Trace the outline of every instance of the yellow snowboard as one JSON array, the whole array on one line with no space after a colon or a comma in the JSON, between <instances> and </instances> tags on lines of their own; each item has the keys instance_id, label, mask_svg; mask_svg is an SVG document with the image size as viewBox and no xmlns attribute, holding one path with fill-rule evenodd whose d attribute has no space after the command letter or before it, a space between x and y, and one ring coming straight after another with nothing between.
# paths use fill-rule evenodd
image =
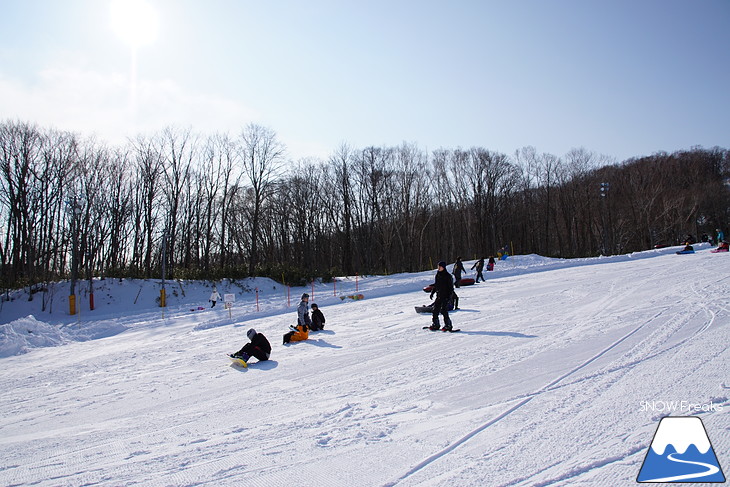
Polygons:
<instances>
[{"instance_id":1,"label":"yellow snowboard","mask_svg":"<svg viewBox=\"0 0 730 487\"><path fill-rule=\"evenodd\" d=\"M240 358L234 357L233 357L229 355L229 359L233 362L234 365L239 365L245 368L249 367L248 366L247 362Z\"/></svg>"}]
</instances>

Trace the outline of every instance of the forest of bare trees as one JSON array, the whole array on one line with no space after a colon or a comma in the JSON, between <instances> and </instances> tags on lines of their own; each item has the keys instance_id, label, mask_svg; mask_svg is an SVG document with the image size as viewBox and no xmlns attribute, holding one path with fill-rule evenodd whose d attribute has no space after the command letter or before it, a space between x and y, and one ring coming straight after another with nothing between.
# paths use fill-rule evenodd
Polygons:
<instances>
[{"instance_id":1,"label":"forest of bare trees","mask_svg":"<svg viewBox=\"0 0 730 487\"><path fill-rule=\"evenodd\" d=\"M237 134L200 135L189 129L167 128L154 135L141 135L120 146L20 121L3 121L0 126L0 287L8 290L76 276L159 278L164 254L167 278L216 279L263 275L294 284L311 277L414 271L433 267L434 261L486 257L507 245L515 252L568 258L635 251L683 241L686 235L714 234L716 227L726 231L730 215L730 151L722 148L694 148L670 154L659 153L618 163L581 148L560 156L539 152L530 146L505 155L482 147L439 149L429 153L408 142L395 147L335 147L328 159L290 160L274 130L250 123Z\"/></svg>"}]
</instances>

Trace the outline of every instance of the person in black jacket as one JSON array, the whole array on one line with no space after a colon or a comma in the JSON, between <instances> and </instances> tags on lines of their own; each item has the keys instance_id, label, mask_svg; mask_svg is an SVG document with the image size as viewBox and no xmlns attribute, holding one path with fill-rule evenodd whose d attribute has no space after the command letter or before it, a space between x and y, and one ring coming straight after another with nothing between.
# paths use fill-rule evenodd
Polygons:
<instances>
[{"instance_id":1,"label":"person in black jacket","mask_svg":"<svg viewBox=\"0 0 730 487\"><path fill-rule=\"evenodd\" d=\"M462 262L461 257L457 257L456 261L453 267L453 272L455 280L456 286L457 288L460 287L460 282L462 278L462 273L466 273L465 269Z\"/></svg>"},{"instance_id":2,"label":"person in black jacket","mask_svg":"<svg viewBox=\"0 0 730 487\"><path fill-rule=\"evenodd\" d=\"M433 304L432 321L431 330L439 330L440 327L438 315L441 314L444 320L444 330L449 332L452 328L452 323L448 314L448 303L454 291L453 280L451 275L446 269L446 262L442 261L438 263L438 270L436 274L435 279L431 293L431 297L436 294L436 299Z\"/></svg>"},{"instance_id":3,"label":"person in black jacket","mask_svg":"<svg viewBox=\"0 0 730 487\"><path fill-rule=\"evenodd\" d=\"M239 358L247 362L252 355L260 361L265 361L270 358L271 350L271 346L267 338L262 333L258 333L253 328L247 331L247 336L251 343L247 343L238 351L230 356L234 358Z\"/></svg>"},{"instance_id":4,"label":"person in black jacket","mask_svg":"<svg viewBox=\"0 0 730 487\"><path fill-rule=\"evenodd\" d=\"M311 330L316 331L323 330L324 328L325 318L323 314L316 303L312 303L311 306L312 311L311 318L312 323L310 327Z\"/></svg>"}]
</instances>

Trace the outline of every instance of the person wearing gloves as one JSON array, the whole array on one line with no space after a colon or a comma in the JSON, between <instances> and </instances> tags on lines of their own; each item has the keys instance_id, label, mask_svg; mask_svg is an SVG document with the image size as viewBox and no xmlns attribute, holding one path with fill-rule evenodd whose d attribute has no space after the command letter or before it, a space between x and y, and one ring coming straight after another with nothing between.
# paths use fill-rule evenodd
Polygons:
<instances>
[{"instance_id":1,"label":"person wearing gloves","mask_svg":"<svg viewBox=\"0 0 730 487\"><path fill-rule=\"evenodd\" d=\"M444 331L450 331L454 328L448 314L448 306L449 300L454 292L454 288L452 276L446 269L446 262L441 260L438 264L438 270L436 274L430 297L432 298L435 293L437 297L433 304L432 323L429 329L435 331L440 329L438 314L442 314L444 321Z\"/></svg>"},{"instance_id":2,"label":"person wearing gloves","mask_svg":"<svg viewBox=\"0 0 730 487\"><path fill-rule=\"evenodd\" d=\"M303 293L300 303L297 309L298 321L296 327L290 327L291 331L283 336L283 344L284 344L294 341L302 341L308 339L308 333L312 323L309 314L309 304L308 306L309 294Z\"/></svg>"},{"instance_id":3,"label":"person wearing gloves","mask_svg":"<svg viewBox=\"0 0 730 487\"><path fill-rule=\"evenodd\" d=\"M252 356L256 358L260 361L265 361L269 360L272 348L267 338L261 333L257 333L255 329L252 328L247 331L247 336L250 342L245 344L241 349L230 356L234 358L239 358L248 363L249 358Z\"/></svg>"}]
</instances>

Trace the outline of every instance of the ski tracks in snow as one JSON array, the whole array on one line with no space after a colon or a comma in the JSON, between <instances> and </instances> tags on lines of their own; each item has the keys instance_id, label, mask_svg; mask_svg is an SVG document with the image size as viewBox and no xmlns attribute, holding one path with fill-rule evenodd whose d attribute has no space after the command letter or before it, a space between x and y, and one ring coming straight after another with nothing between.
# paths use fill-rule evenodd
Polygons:
<instances>
[{"instance_id":1,"label":"ski tracks in snow","mask_svg":"<svg viewBox=\"0 0 730 487\"><path fill-rule=\"evenodd\" d=\"M718 284L718 281L708 284L690 283L691 293L680 298L675 306L665 306L653 315L602 349L597 353L533 392L507 400L511 404L499 413L442 449L424 459L394 481L383 484L383 487L394 487L410 479L419 472L442 459L478 435L524 407L537 397L549 393L567 385L572 385L591 380L622 370L627 370L645 361L679 348L711 328L716 319L718 312L727 312L729 308L723 307L717 311L710 308L705 297L712 287ZM621 453L574 467L551 478L535 483L534 473L522 478L513 478L507 485L516 485L526 481L532 485L544 487L568 480L605 466L622 461L645 450L646 445L629 446ZM575 377L579 372L595 362L620 348L622 344L628 345L622 356L628 356L638 347L640 356L626 363L608 368L582 377ZM668 312L676 311L682 304L691 309L690 314L677 317L669 316L665 322L674 324L663 331L662 320ZM706 317L697 325L693 315L700 312ZM601 300L601 309L609 300L604 296ZM558 465L552 465L543 470L549 470ZM567 379L576 378L576 380L566 383ZM680 335L675 341L671 341L676 335ZM648 342L649 346L640 346ZM719 280L724 282L728 277ZM633 336L637 340L630 340ZM614 289L613 283L610 289Z\"/></svg>"},{"instance_id":2,"label":"ski tracks in snow","mask_svg":"<svg viewBox=\"0 0 730 487\"><path fill-rule=\"evenodd\" d=\"M583 362L568 372L556 378L538 390L528 394L524 398L454 442L442 450L430 456L415 466L395 481L384 485L383 487L393 487L434 462L440 459L488 428L498 423L513 413L529 403L537 396L550 392L560 383L594 362L660 317L667 310L664 309L614 342L589 359Z\"/></svg>"}]
</instances>

